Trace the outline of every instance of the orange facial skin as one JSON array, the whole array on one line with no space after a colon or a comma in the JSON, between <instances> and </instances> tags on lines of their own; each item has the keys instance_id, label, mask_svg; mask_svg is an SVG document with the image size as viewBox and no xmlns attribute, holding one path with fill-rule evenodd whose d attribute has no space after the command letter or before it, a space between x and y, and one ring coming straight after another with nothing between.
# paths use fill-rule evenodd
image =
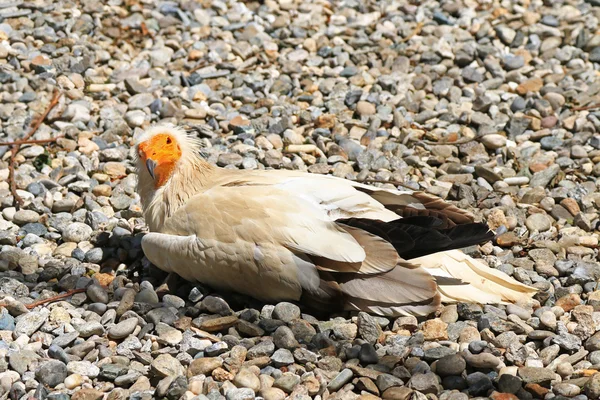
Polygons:
<instances>
[{"instance_id":1,"label":"orange facial skin","mask_svg":"<svg viewBox=\"0 0 600 400\"><path fill-rule=\"evenodd\" d=\"M138 148L139 155L142 161L148 166L153 165L153 170L148 172L154 177L156 189L160 188L167 182L174 170L177 163L181 157L182 153L181 149L173 136L168 134L157 134L150 139L140 144Z\"/></svg>"}]
</instances>

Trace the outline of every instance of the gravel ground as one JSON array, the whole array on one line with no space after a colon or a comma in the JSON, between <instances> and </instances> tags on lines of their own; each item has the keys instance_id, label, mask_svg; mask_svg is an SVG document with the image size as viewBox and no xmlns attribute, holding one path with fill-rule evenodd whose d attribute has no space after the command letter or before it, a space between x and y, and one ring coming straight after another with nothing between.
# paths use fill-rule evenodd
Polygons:
<instances>
[{"instance_id":1,"label":"gravel ground","mask_svg":"<svg viewBox=\"0 0 600 400\"><path fill-rule=\"evenodd\" d=\"M0 146L0 397L15 399L228 399L375 399L596 399L600 398L600 313L598 242L600 198L600 105L600 46L598 1L428 1L424 2L351 0L180 1L122 0L100 1L0 0L0 140L22 139L34 121L47 108L56 87L62 95L32 139L59 138L51 143L21 146L15 157L14 184L25 205L16 208L9 181L10 146ZM226 168L288 168L364 181L386 181L433 193L472 211L500 233L497 241L465 251L540 291L531 304L503 306L452 305L425 322L408 316L392 320L365 315L313 316L288 303L265 305L166 277L143 258L140 242L144 229L130 146L144 128L160 119L184 125L203 138L207 159ZM62 300L39 305L33 303L75 289L82 289Z\"/></svg>"}]
</instances>

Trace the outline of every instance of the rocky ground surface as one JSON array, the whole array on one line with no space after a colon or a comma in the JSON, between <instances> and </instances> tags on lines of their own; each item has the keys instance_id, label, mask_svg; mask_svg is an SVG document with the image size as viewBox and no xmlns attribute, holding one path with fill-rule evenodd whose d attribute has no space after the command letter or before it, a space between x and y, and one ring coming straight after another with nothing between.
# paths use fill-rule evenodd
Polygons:
<instances>
[{"instance_id":1,"label":"rocky ground surface","mask_svg":"<svg viewBox=\"0 0 600 400\"><path fill-rule=\"evenodd\" d=\"M15 399L229 399L374 399L596 399L600 398L600 265L598 261L600 131L600 46L598 1L345 1L125 0L100 1L0 0L0 140L22 139L48 105L56 87L62 96L32 139L59 138L50 143L21 146L15 157L14 186L25 205L17 208L9 181L10 146L0 146L0 397ZM292 304L265 305L166 277L145 261L139 243L145 229L137 193L131 145L143 128L161 119L183 124L203 138L205 157L226 168L289 168L370 182L388 181L435 194L474 212L500 234L496 241L465 251L540 291L530 304L504 306L450 305L428 320L375 318L367 315L328 317L308 315ZM60 301L35 303L75 289L82 289Z\"/></svg>"}]
</instances>

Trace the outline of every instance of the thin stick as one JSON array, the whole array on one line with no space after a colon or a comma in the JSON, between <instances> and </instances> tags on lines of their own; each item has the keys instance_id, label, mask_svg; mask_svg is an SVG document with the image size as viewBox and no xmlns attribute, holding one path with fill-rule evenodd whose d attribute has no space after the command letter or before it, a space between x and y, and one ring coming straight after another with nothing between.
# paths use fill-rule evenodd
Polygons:
<instances>
[{"instance_id":1,"label":"thin stick","mask_svg":"<svg viewBox=\"0 0 600 400\"><path fill-rule=\"evenodd\" d=\"M40 305L42 305L51 302L57 301L75 294L84 292L87 290L82 288L83 289L73 289L65 293L54 296L34 302L25 306L28 309L32 309Z\"/></svg>"},{"instance_id":2,"label":"thin stick","mask_svg":"<svg viewBox=\"0 0 600 400\"><path fill-rule=\"evenodd\" d=\"M573 111L584 111L596 108L600 108L600 103L596 103L586 106L574 107L570 109Z\"/></svg>"},{"instance_id":3,"label":"thin stick","mask_svg":"<svg viewBox=\"0 0 600 400\"><path fill-rule=\"evenodd\" d=\"M0 146L24 145L48 143L53 142L59 139L65 137L62 135L57 137L47 139L29 140L21 140L9 142L6 142L0 143Z\"/></svg>"},{"instance_id":4,"label":"thin stick","mask_svg":"<svg viewBox=\"0 0 600 400\"><path fill-rule=\"evenodd\" d=\"M421 33L420 32L424 25L424 22L418 22L414 30L406 37L399 41L403 43L406 42L419 33Z\"/></svg>"},{"instance_id":5,"label":"thin stick","mask_svg":"<svg viewBox=\"0 0 600 400\"><path fill-rule=\"evenodd\" d=\"M447 145L465 144L475 140L477 138L474 137L470 138L464 138L453 142L451 141L444 141L440 142L425 140L418 140L418 142L429 145Z\"/></svg>"},{"instance_id":6,"label":"thin stick","mask_svg":"<svg viewBox=\"0 0 600 400\"><path fill-rule=\"evenodd\" d=\"M15 143L11 149L11 153L9 161L9 182L10 190L16 203L17 208L23 205L24 203L23 199L19 196L17 192L15 178L14 160L20 148L20 143ZM61 95L60 91L55 88L50 102L43 114L37 119L35 121L27 135L24 138L17 142L28 142L31 138L37 131L51 110L57 105Z\"/></svg>"}]
</instances>

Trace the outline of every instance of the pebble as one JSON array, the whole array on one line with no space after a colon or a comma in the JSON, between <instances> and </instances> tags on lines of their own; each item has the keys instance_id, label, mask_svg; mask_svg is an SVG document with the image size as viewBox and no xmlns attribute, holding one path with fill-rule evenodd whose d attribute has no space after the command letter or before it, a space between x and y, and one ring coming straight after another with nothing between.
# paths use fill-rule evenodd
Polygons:
<instances>
[{"instance_id":1,"label":"pebble","mask_svg":"<svg viewBox=\"0 0 600 400\"><path fill-rule=\"evenodd\" d=\"M73 242L77 243L89 240L92 235L93 231L91 227L83 223L78 222L74 222L66 227L62 234L63 240L67 242Z\"/></svg>"},{"instance_id":2,"label":"pebble","mask_svg":"<svg viewBox=\"0 0 600 400\"><path fill-rule=\"evenodd\" d=\"M334 392L338 390L344 385L351 380L354 375L354 374L351 370L346 368L346 369L342 370L334 379L332 379L327 388L332 392Z\"/></svg>"},{"instance_id":3,"label":"pebble","mask_svg":"<svg viewBox=\"0 0 600 400\"><path fill-rule=\"evenodd\" d=\"M112 327L108 331L108 336L113 339L122 339L130 335L134 331L138 324L138 320L135 318L129 318L120 322Z\"/></svg>"},{"instance_id":4,"label":"pebble","mask_svg":"<svg viewBox=\"0 0 600 400\"><path fill-rule=\"evenodd\" d=\"M36 379L37 379L42 383L50 387L55 387L60 384L64 382L67 376L67 366L63 362L55 360L50 360L39 367L35 372Z\"/></svg>"},{"instance_id":5,"label":"pebble","mask_svg":"<svg viewBox=\"0 0 600 400\"><path fill-rule=\"evenodd\" d=\"M547 215L543 214L533 214L527 218L525 222L526 225L529 230L534 231L543 232L547 231L551 228L552 224L552 220Z\"/></svg>"},{"instance_id":6,"label":"pebble","mask_svg":"<svg viewBox=\"0 0 600 400\"><path fill-rule=\"evenodd\" d=\"M276 305L273 311L273 318L281 320L287 323L289 323L296 319L300 318L300 308L294 304L283 302Z\"/></svg>"}]
</instances>

